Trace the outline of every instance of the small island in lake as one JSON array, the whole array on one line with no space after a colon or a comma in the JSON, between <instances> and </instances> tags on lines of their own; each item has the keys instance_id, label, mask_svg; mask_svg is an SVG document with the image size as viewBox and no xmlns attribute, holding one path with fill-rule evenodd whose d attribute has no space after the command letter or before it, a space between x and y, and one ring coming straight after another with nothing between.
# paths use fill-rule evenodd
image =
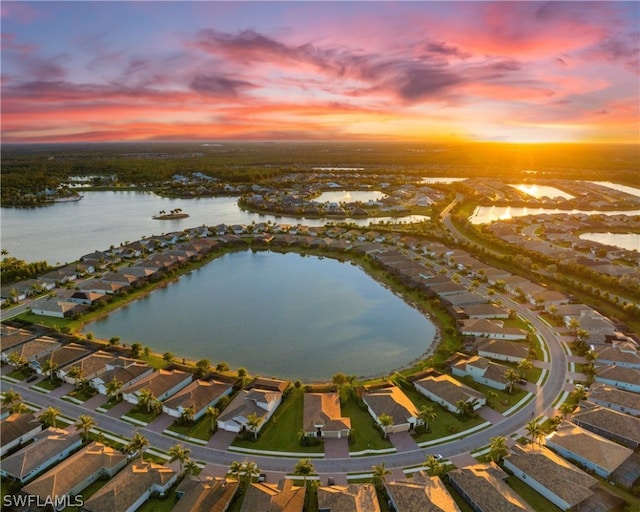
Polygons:
<instances>
[{"instance_id":1,"label":"small island in lake","mask_svg":"<svg viewBox=\"0 0 640 512\"><path fill-rule=\"evenodd\" d=\"M183 212L181 208L177 208L168 212L163 210L158 213L158 215L154 215L152 219L163 220L170 220L186 218L190 216Z\"/></svg>"}]
</instances>

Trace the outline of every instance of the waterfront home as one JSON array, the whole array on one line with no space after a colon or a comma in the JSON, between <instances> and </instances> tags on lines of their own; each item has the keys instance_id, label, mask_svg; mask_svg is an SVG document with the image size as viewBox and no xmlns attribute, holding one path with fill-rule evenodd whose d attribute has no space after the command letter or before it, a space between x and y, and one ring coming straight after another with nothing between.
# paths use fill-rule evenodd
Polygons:
<instances>
[{"instance_id":1,"label":"waterfront home","mask_svg":"<svg viewBox=\"0 0 640 512\"><path fill-rule=\"evenodd\" d=\"M458 413L458 408L457 403L461 400L466 402L472 404L474 411L486 405L486 398L484 394L462 383L448 375L439 373L432 370L428 370L408 378L413 383L416 390L434 402L439 404L452 413Z\"/></svg>"},{"instance_id":2,"label":"waterfront home","mask_svg":"<svg viewBox=\"0 0 640 512\"><path fill-rule=\"evenodd\" d=\"M52 465L64 459L73 451L82 445L82 437L77 433L72 434L66 430L50 427L37 435L32 442L19 451L3 459L0 471L1 475L18 481L23 484Z\"/></svg>"},{"instance_id":3,"label":"waterfront home","mask_svg":"<svg viewBox=\"0 0 640 512\"><path fill-rule=\"evenodd\" d=\"M180 371L175 370L159 370L138 381L135 385L131 386L126 392L123 392L123 399L128 402L134 404L139 404L139 397L143 390L150 390L156 399L162 401L176 393L188 385L192 380L192 374Z\"/></svg>"},{"instance_id":4,"label":"waterfront home","mask_svg":"<svg viewBox=\"0 0 640 512\"><path fill-rule=\"evenodd\" d=\"M35 301L31 304L30 309L33 314L43 316L48 316L58 318L63 318L71 316L83 310L83 306L78 304L59 299L55 297L47 297Z\"/></svg>"},{"instance_id":5,"label":"waterfront home","mask_svg":"<svg viewBox=\"0 0 640 512\"><path fill-rule=\"evenodd\" d=\"M443 482L439 477L430 477L425 472L414 473L414 478L411 480L403 480L388 482L384 484L389 500L390 504L396 512L461 512L459 508Z\"/></svg>"},{"instance_id":6,"label":"waterfront home","mask_svg":"<svg viewBox=\"0 0 640 512\"><path fill-rule=\"evenodd\" d=\"M588 394L589 401L607 408L636 416L640 416L640 401L637 394L621 390L600 382L596 382L590 386L590 390Z\"/></svg>"},{"instance_id":7,"label":"waterfront home","mask_svg":"<svg viewBox=\"0 0 640 512\"><path fill-rule=\"evenodd\" d=\"M517 363L524 359L527 359L529 355L529 350L527 346L520 343L502 340L479 338L475 344L478 356L490 359Z\"/></svg>"},{"instance_id":8,"label":"waterfront home","mask_svg":"<svg viewBox=\"0 0 640 512\"><path fill-rule=\"evenodd\" d=\"M400 388L394 385L385 385L385 387L367 388L362 393L362 399L367 407L368 411L375 421L386 434L413 430L417 426L422 423L417 408L413 403ZM382 425L380 418L383 414L391 417L392 423L386 426Z\"/></svg>"},{"instance_id":9,"label":"waterfront home","mask_svg":"<svg viewBox=\"0 0 640 512\"><path fill-rule=\"evenodd\" d=\"M177 504L173 507L172 512L226 512L229 508L234 498L239 486L239 482L235 480L228 480L221 478L214 478L210 477L206 478L188 476L183 479L176 490Z\"/></svg>"},{"instance_id":10,"label":"waterfront home","mask_svg":"<svg viewBox=\"0 0 640 512\"><path fill-rule=\"evenodd\" d=\"M464 292L450 294L442 298L443 305L449 308L450 311L454 312L457 308L469 305L477 305L488 304L488 299L476 292Z\"/></svg>"},{"instance_id":11,"label":"waterfront home","mask_svg":"<svg viewBox=\"0 0 640 512\"><path fill-rule=\"evenodd\" d=\"M517 478L549 500L562 510L569 510L582 509L592 501L599 481L545 447L537 447L533 444L522 446L516 443L511 449L511 453L504 459L504 467L513 473Z\"/></svg>"},{"instance_id":12,"label":"waterfront home","mask_svg":"<svg viewBox=\"0 0 640 512\"><path fill-rule=\"evenodd\" d=\"M99 293L107 295L112 295L120 290L125 289L128 285L112 282L108 282L101 280L93 279L80 284L79 289L85 292Z\"/></svg>"},{"instance_id":13,"label":"waterfront home","mask_svg":"<svg viewBox=\"0 0 640 512\"><path fill-rule=\"evenodd\" d=\"M178 472L171 467L137 459L130 464L103 486L92 496L84 502L82 510L88 512L134 512L154 494L164 496L178 479Z\"/></svg>"},{"instance_id":14,"label":"waterfront home","mask_svg":"<svg viewBox=\"0 0 640 512\"><path fill-rule=\"evenodd\" d=\"M108 447L101 443L93 442L87 446L58 464L54 467L25 486L21 491L26 494L37 497L43 504L48 497L74 496L79 494L92 483L101 478L111 478L127 464L127 457L115 449Z\"/></svg>"},{"instance_id":15,"label":"waterfront home","mask_svg":"<svg viewBox=\"0 0 640 512\"><path fill-rule=\"evenodd\" d=\"M341 411L340 401L338 393L304 393L303 426L306 436L313 436L321 438L337 438L348 437L351 427L351 422L350 418L342 416Z\"/></svg>"},{"instance_id":16,"label":"waterfront home","mask_svg":"<svg viewBox=\"0 0 640 512\"><path fill-rule=\"evenodd\" d=\"M629 457L633 455L633 451L614 442L571 423L562 422L556 430L546 437L546 445L568 460L574 461L604 478L609 478Z\"/></svg>"},{"instance_id":17,"label":"waterfront home","mask_svg":"<svg viewBox=\"0 0 640 512\"><path fill-rule=\"evenodd\" d=\"M248 390L241 390L219 416L217 422L218 428L227 431L238 433L246 431L248 427L248 416L255 415L262 421L253 434L257 434L273 414L282 401L283 393L277 390L263 389L259 387L254 387Z\"/></svg>"},{"instance_id":18,"label":"waterfront home","mask_svg":"<svg viewBox=\"0 0 640 512\"><path fill-rule=\"evenodd\" d=\"M163 412L173 417L179 418L183 414L185 410L191 408L194 413L193 420L197 422L206 412L208 407L213 406L224 396L230 395L234 388L229 384L213 380L209 381L199 380L195 380L168 399L163 404Z\"/></svg>"},{"instance_id":19,"label":"waterfront home","mask_svg":"<svg viewBox=\"0 0 640 512\"><path fill-rule=\"evenodd\" d=\"M469 356L459 353L452 361L451 370L453 375L461 377L470 376L474 381L502 391L508 388L508 384L505 378L505 374L510 368L480 356Z\"/></svg>"},{"instance_id":20,"label":"waterfront home","mask_svg":"<svg viewBox=\"0 0 640 512\"><path fill-rule=\"evenodd\" d=\"M38 336L34 333L25 329L14 328L3 324L0 327L0 351L4 352L28 341Z\"/></svg>"},{"instance_id":21,"label":"waterfront home","mask_svg":"<svg viewBox=\"0 0 640 512\"><path fill-rule=\"evenodd\" d=\"M344 486L336 486L320 487L317 489L318 503L318 510L332 512L380 512L380 505L377 498L375 487L371 484L351 484Z\"/></svg>"},{"instance_id":22,"label":"waterfront home","mask_svg":"<svg viewBox=\"0 0 640 512\"><path fill-rule=\"evenodd\" d=\"M64 345L45 356L30 362L30 366L39 374L42 374L42 368L46 363L55 368L60 368L79 360L89 355L92 351L85 347L76 343L70 343Z\"/></svg>"},{"instance_id":23,"label":"waterfront home","mask_svg":"<svg viewBox=\"0 0 640 512\"><path fill-rule=\"evenodd\" d=\"M10 415L0 422L0 438L2 442L0 446L0 456L3 456L19 445L31 440L42 431L43 426L35 416L31 413L15 413Z\"/></svg>"},{"instance_id":24,"label":"waterfront home","mask_svg":"<svg viewBox=\"0 0 640 512\"><path fill-rule=\"evenodd\" d=\"M631 367L608 365L597 369L597 373L595 378L596 382L599 382L610 385L623 390L635 393L640 393L640 369Z\"/></svg>"},{"instance_id":25,"label":"waterfront home","mask_svg":"<svg viewBox=\"0 0 640 512\"><path fill-rule=\"evenodd\" d=\"M247 489L245 494L240 512L255 512L259 511L278 512L303 512L305 497L305 487L293 487L293 480L285 480L279 485L264 483L251 483Z\"/></svg>"},{"instance_id":26,"label":"waterfront home","mask_svg":"<svg viewBox=\"0 0 640 512\"><path fill-rule=\"evenodd\" d=\"M151 375L154 369L141 361L134 359L120 357L111 362L106 364L104 371L100 373L90 380L90 385L102 395L107 395L108 384L114 380L122 384L119 392L124 392L140 380Z\"/></svg>"},{"instance_id":27,"label":"waterfront home","mask_svg":"<svg viewBox=\"0 0 640 512\"><path fill-rule=\"evenodd\" d=\"M25 360L30 362L50 354L55 350L61 347L61 343L56 339L46 336L42 336L24 343L6 351L3 351L0 355L1 360L6 363L10 361L12 357L18 357L22 360ZM16 354L16 356L11 356L12 354Z\"/></svg>"},{"instance_id":28,"label":"waterfront home","mask_svg":"<svg viewBox=\"0 0 640 512\"><path fill-rule=\"evenodd\" d=\"M485 319L470 319L468 320L463 320L460 330L461 334L468 336L485 337L510 340L525 340L528 334L522 329L505 327L498 321L492 321Z\"/></svg>"},{"instance_id":29,"label":"waterfront home","mask_svg":"<svg viewBox=\"0 0 640 512\"><path fill-rule=\"evenodd\" d=\"M581 427L604 437L633 449L640 447L640 418L635 417L628 414L621 413L592 403L588 402L581 402L580 407L572 416L572 422Z\"/></svg>"},{"instance_id":30,"label":"waterfront home","mask_svg":"<svg viewBox=\"0 0 640 512\"><path fill-rule=\"evenodd\" d=\"M509 487L505 481L508 476L504 471L493 462L469 466L447 472L447 479L453 487L476 512L535 512L518 494Z\"/></svg>"},{"instance_id":31,"label":"waterfront home","mask_svg":"<svg viewBox=\"0 0 640 512\"><path fill-rule=\"evenodd\" d=\"M497 319L505 319L509 317L509 312L503 307L494 304L486 303L481 304L472 304L462 305L456 308L455 311L456 318L461 319L488 319L492 318Z\"/></svg>"},{"instance_id":32,"label":"waterfront home","mask_svg":"<svg viewBox=\"0 0 640 512\"><path fill-rule=\"evenodd\" d=\"M601 346L597 347L597 357L596 364L601 365L614 365L620 367L626 367L640 369L640 353L636 345L628 341L614 341L611 346Z\"/></svg>"},{"instance_id":33,"label":"waterfront home","mask_svg":"<svg viewBox=\"0 0 640 512\"><path fill-rule=\"evenodd\" d=\"M569 303L570 298L563 293L553 290L547 290L533 297L528 301L534 305L539 305L547 311L553 306L557 308L558 306Z\"/></svg>"},{"instance_id":34,"label":"waterfront home","mask_svg":"<svg viewBox=\"0 0 640 512\"><path fill-rule=\"evenodd\" d=\"M90 380L97 376L108 369L108 365L114 365L119 358L115 354L101 350L98 350L77 361L58 368L56 373L59 378L65 380L67 383L74 384L80 379L85 379Z\"/></svg>"},{"instance_id":35,"label":"waterfront home","mask_svg":"<svg viewBox=\"0 0 640 512\"><path fill-rule=\"evenodd\" d=\"M104 299L106 294L102 293L88 291L75 291L66 301L73 303L83 305L91 305L96 303Z\"/></svg>"}]
</instances>

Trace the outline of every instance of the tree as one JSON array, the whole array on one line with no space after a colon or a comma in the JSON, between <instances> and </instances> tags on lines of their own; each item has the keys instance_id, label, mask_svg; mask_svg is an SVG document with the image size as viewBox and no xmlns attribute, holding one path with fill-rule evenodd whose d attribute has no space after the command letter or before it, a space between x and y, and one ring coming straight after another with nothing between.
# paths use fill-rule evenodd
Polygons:
<instances>
[{"instance_id":1,"label":"tree","mask_svg":"<svg viewBox=\"0 0 640 512\"><path fill-rule=\"evenodd\" d=\"M78 429L83 429L83 436L86 443L88 440L88 434L91 429L97 426L96 420L91 416L83 414L79 416L78 421L73 425Z\"/></svg>"},{"instance_id":2,"label":"tree","mask_svg":"<svg viewBox=\"0 0 640 512\"><path fill-rule=\"evenodd\" d=\"M198 472L200 468L196 462L192 460L187 460L184 465L184 474L187 475L195 475L197 471ZM197 479L198 477L198 481L202 481L198 473Z\"/></svg>"},{"instance_id":3,"label":"tree","mask_svg":"<svg viewBox=\"0 0 640 512\"><path fill-rule=\"evenodd\" d=\"M142 408L146 409L146 413L150 413L154 405L154 402L156 399L151 389L149 388L144 388L139 391L138 398L138 405Z\"/></svg>"},{"instance_id":4,"label":"tree","mask_svg":"<svg viewBox=\"0 0 640 512\"><path fill-rule=\"evenodd\" d=\"M532 419L534 420L529 421L525 427L526 430L530 439L532 445L535 441L540 445L542 438L544 438L544 431L541 425L537 419Z\"/></svg>"},{"instance_id":5,"label":"tree","mask_svg":"<svg viewBox=\"0 0 640 512\"><path fill-rule=\"evenodd\" d=\"M41 369L44 374L49 376L49 379L52 383L54 380L54 373L58 367L58 364L50 359L46 359L42 365Z\"/></svg>"},{"instance_id":6,"label":"tree","mask_svg":"<svg viewBox=\"0 0 640 512\"><path fill-rule=\"evenodd\" d=\"M584 401L587 397L587 393L583 386L576 386L572 394L577 402Z\"/></svg>"},{"instance_id":7,"label":"tree","mask_svg":"<svg viewBox=\"0 0 640 512\"><path fill-rule=\"evenodd\" d=\"M170 457L170 462L177 460L179 461L180 469L180 473L182 473L183 465L185 462L189 460L189 455L191 451L189 448L185 448L179 443L172 446L167 452Z\"/></svg>"},{"instance_id":8,"label":"tree","mask_svg":"<svg viewBox=\"0 0 640 512\"><path fill-rule=\"evenodd\" d=\"M6 406L10 406L15 403L23 401L21 395L12 388L8 389L10 390L4 392L2 399L2 403Z\"/></svg>"},{"instance_id":9,"label":"tree","mask_svg":"<svg viewBox=\"0 0 640 512\"><path fill-rule=\"evenodd\" d=\"M439 476L443 474L445 469L444 465L433 455L429 455L426 459L425 463L431 476Z\"/></svg>"},{"instance_id":10,"label":"tree","mask_svg":"<svg viewBox=\"0 0 640 512\"><path fill-rule=\"evenodd\" d=\"M224 362L219 362L216 366L216 371L221 372L226 372L230 370L228 363Z\"/></svg>"},{"instance_id":11,"label":"tree","mask_svg":"<svg viewBox=\"0 0 640 512\"><path fill-rule=\"evenodd\" d=\"M489 398L490 406L493 407L496 405L498 397L498 393L495 391L491 391L491 390L487 392L488 399Z\"/></svg>"},{"instance_id":12,"label":"tree","mask_svg":"<svg viewBox=\"0 0 640 512\"><path fill-rule=\"evenodd\" d=\"M115 376L111 380L107 385L106 390L107 395L109 399L117 398L123 387L123 383L117 380Z\"/></svg>"},{"instance_id":13,"label":"tree","mask_svg":"<svg viewBox=\"0 0 640 512\"><path fill-rule=\"evenodd\" d=\"M308 457L307 459L302 459L295 465L293 473L297 475L303 476L303 481L305 489L306 488L308 476L315 472L315 467Z\"/></svg>"},{"instance_id":14,"label":"tree","mask_svg":"<svg viewBox=\"0 0 640 512\"><path fill-rule=\"evenodd\" d=\"M377 489L381 489L384 485L386 481L386 477L392 474L392 471L387 468L384 461L380 465L376 465L372 466L373 472L373 482Z\"/></svg>"},{"instance_id":15,"label":"tree","mask_svg":"<svg viewBox=\"0 0 640 512\"><path fill-rule=\"evenodd\" d=\"M429 430L429 426L430 422L434 421L437 415L433 406L431 405L424 405L420 408L418 417L424 422L425 430Z\"/></svg>"},{"instance_id":16,"label":"tree","mask_svg":"<svg viewBox=\"0 0 640 512\"><path fill-rule=\"evenodd\" d=\"M457 401L455 405L456 405L457 411L460 416L462 420L468 419L473 413L473 407L474 407L473 403L461 399Z\"/></svg>"},{"instance_id":17,"label":"tree","mask_svg":"<svg viewBox=\"0 0 640 512\"><path fill-rule=\"evenodd\" d=\"M245 368L241 367L237 369L237 374L239 378L244 379L247 375L247 371Z\"/></svg>"},{"instance_id":18,"label":"tree","mask_svg":"<svg viewBox=\"0 0 640 512\"><path fill-rule=\"evenodd\" d=\"M380 426L381 426L384 433L384 437L387 438L387 431L386 427L393 425L393 419L390 415L386 413L382 413L378 418Z\"/></svg>"},{"instance_id":19,"label":"tree","mask_svg":"<svg viewBox=\"0 0 640 512\"><path fill-rule=\"evenodd\" d=\"M56 419L61 413L59 409L52 406L48 406L42 413L39 418L41 422L48 426L53 426L51 427L56 428Z\"/></svg>"},{"instance_id":20,"label":"tree","mask_svg":"<svg viewBox=\"0 0 640 512\"><path fill-rule=\"evenodd\" d=\"M256 413L251 413L247 415L247 426L249 431L253 432L255 440L257 438L257 433L260 426L264 418L258 417Z\"/></svg>"},{"instance_id":21,"label":"tree","mask_svg":"<svg viewBox=\"0 0 640 512\"><path fill-rule=\"evenodd\" d=\"M516 383L520 381L520 375L513 369L511 368L504 373L504 378L506 381L509 394L513 393L513 388Z\"/></svg>"},{"instance_id":22,"label":"tree","mask_svg":"<svg viewBox=\"0 0 640 512\"><path fill-rule=\"evenodd\" d=\"M211 423L210 427L210 431L213 433L215 429L216 425L217 418L219 417L220 412L217 408L213 406L209 406L206 410L206 416L210 418Z\"/></svg>"},{"instance_id":23,"label":"tree","mask_svg":"<svg viewBox=\"0 0 640 512\"><path fill-rule=\"evenodd\" d=\"M592 385L595 380L595 378L597 374L597 370L594 364L590 362L584 369L584 373L586 377L587 386L588 385Z\"/></svg>"},{"instance_id":24,"label":"tree","mask_svg":"<svg viewBox=\"0 0 640 512\"><path fill-rule=\"evenodd\" d=\"M144 449L150 445L149 440L143 435L139 433L141 432L136 432L134 436L130 441L126 448L126 451L131 454L138 452L138 456L142 459Z\"/></svg>"},{"instance_id":25,"label":"tree","mask_svg":"<svg viewBox=\"0 0 640 512\"><path fill-rule=\"evenodd\" d=\"M506 444L506 439L502 436L498 436L490 439L489 457L492 461L497 462L501 461L508 453L508 448Z\"/></svg>"},{"instance_id":26,"label":"tree","mask_svg":"<svg viewBox=\"0 0 640 512\"><path fill-rule=\"evenodd\" d=\"M163 357L163 359L167 364L171 364L174 360L175 359L175 355L173 353L169 352L165 352L162 357Z\"/></svg>"},{"instance_id":27,"label":"tree","mask_svg":"<svg viewBox=\"0 0 640 512\"><path fill-rule=\"evenodd\" d=\"M560 406L559 411L561 414L563 421L567 416L573 412L574 408L572 404L568 402L565 402Z\"/></svg>"},{"instance_id":28,"label":"tree","mask_svg":"<svg viewBox=\"0 0 640 512\"><path fill-rule=\"evenodd\" d=\"M243 469L245 473L245 477L247 478L247 485L252 481L254 475L259 475L259 469L257 465L254 461L247 461L243 463Z\"/></svg>"},{"instance_id":29,"label":"tree","mask_svg":"<svg viewBox=\"0 0 640 512\"><path fill-rule=\"evenodd\" d=\"M229 470L233 476L235 474L236 480L239 480L239 477L240 473L243 469L243 463L242 463L238 461L234 461L230 464L230 468Z\"/></svg>"},{"instance_id":30,"label":"tree","mask_svg":"<svg viewBox=\"0 0 640 512\"><path fill-rule=\"evenodd\" d=\"M202 377L209 372L211 367L211 363L208 359L204 358L196 362L197 374L195 374L199 377Z\"/></svg>"},{"instance_id":31,"label":"tree","mask_svg":"<svg viewBox=\"0 0 640 512\"><path fill-rule=\"evenodd\" d=\"M520 360L518 364L518 368L520 377L522 378L526 378L527 374L527 372L533 368L533 365L531 361L525 358L521 360Z\"/></svg>"},{"instance_id":32,"label":"tree","mask_svg":"<svg viewBox=\"0 0 640 512\"><path fill-rule=\"evenodd\" d=\"M195 416L195 410L193 406L189 406L189 407L183 409L183 410L180 415L180 420L183 424L188 425L192 423Z\"/></svg>"},{"instance_id":33,"label":"tree","mask_svg":"<svg viewBox=\"0 0 640 512\"><path fill-rule=\"evenodd\" d=\"M142 352L143 348L142 344L139 342L133 342L130 348L130 353L132 358L139 358Z\"/></svg>"}]
</instances>

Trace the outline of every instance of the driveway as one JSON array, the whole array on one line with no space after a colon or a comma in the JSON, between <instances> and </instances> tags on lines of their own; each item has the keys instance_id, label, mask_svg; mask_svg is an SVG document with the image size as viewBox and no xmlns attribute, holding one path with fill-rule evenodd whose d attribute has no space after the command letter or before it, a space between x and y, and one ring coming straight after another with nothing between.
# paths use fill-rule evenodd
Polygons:
<instances>
[{"instance_id":1,"label":"driveway","mask_svg":"<svg viewBox=\"0 0 640 512\"><path fill-rule=\"evenodd\" d=\"M348 438L324 438L324 448L325 458L345 458L349 456Z\"/></svg>"},{"instance_id":2,"label":"driveway","mask_svg":"<svg viewBox=\"0 0 640 512\"><path fill-rule=\"evenodd\" d=\"M398 432L389 434L389 440L391 441L398 452L409 452L421 449L420 448L415 441L409 432Z\"/></svg>"}]
</instances>

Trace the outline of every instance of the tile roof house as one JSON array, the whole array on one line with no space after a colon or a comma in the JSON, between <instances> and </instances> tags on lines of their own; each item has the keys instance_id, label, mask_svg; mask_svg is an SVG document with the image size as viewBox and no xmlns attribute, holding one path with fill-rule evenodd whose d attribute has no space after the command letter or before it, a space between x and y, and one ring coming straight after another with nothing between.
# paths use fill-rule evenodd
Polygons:
<instances>
[{"instance_id":1,"label":"tile roof house","mask_svg":"<svg viewBox=\"0 0 640 512\"><path fill-rule=\"evenodd\" d=\"M0 446L0 456L3 456L17 446L30 440L42 431L43 427L36 417L31 413L22 413L24 414L15 413L0 422L0 438L2 442Z\"/></svg>"},{"instance_id":2,"label":"tile roof house","mask_svg":"<svg viewBox=\"0 0 640 512\"><path fill-rule=\"evenodd\" d=\"M37 300L31 304L30 308L32 313L36 315L60 318L68 317L77 312L82 311L83 306L75 303L60 300L55 297L48 297Z\"/></svg>"},{"instance_id":3,"label":"tile roof house","mask_svg":"<svg viewBox=\"0 0 640 512\"><path fill-rule=\"evenodd\" d=\"M517 363L523 359L527 359L529 355L529 349L527 345L509 341L502 340L479 338L476 343L477 352L478 356L495 360L512 362Z\"/></svg>"},{"instance_id":4,"label":"tile roof house","mask_svg":"<svg viewBox=\"0 0 640 512\"><path fill-rule=\"evenodd\" d=\"M486 385L495 389L504 390L507 388L507 382L504 376L509 369L508 367L479 356L467 356L462 353L452 365L452 374L460 377L469 376L476 382Z\"/></svg>"},{"instance_id":5,"label":"tile roof house","mask_svg":"<svg viewBox=\"0 0 640 512\"><path fill-rule=\"evenodd\" d=\"M56 350L45 356L30 362L30 365L37 373L42 374L42 367L47 361L53 364L56 368L60 368L79 360L89 355L91 352L88 348L76 343L70 343L64 345Z\"/></svg>"},{"instance_id":6,"label":"tile roof house","mask_svg":"<svg viewBox=\"0 0 640 512\"><path fill-rule=\"evenodd\" d=\"M248 415L254 414L262 419L256 433L261 429L275 411L282 401L283 393L280 391L276 391L254 387L249 390L241 390L220 415L217 420L217 424L220 429L237 433L244 432L247 428Z\"/></svg>"},{"instance_id":7,"label":"tile roof house","mask_svg":"<svg viewBox=\"0 0 640 512\"><path fill-rule=\"evenodd\" d=\"M640 447L640 418L639 418L587 402L581 402L580 407L573 415L572 422L581 427L604 437L633 449Z\"/></svg>"},{"instance_id":8,"label":"tile roof house","mask_svg":"<svg viewBox=\"0 0 640 512\"><path fill-rule=\"evenodd\" d=\"M470 319L468 320L463 320L460 330L461 334L469 336L486 337L498 339L513 340L525 340L527 334L523 329L505 327L496 322L484 319Z\"/></svg>"},{"instance_id":9,"label":"tile roof house","mask_svg":"<svg viewBox=\"0 0 640 512\"><path fill-rule=\"evenodd\" d=\"M594 493L594 489L598 484L598 480L544 447L537 447L533 445L520 446L516 442L511 450L511 454L504 458L504 467L512 472L515 476L563 510L573 509L592 497Z\"/></svg>"},{"instance_id":10,"label":"tile roof house","mask_svg":"<svg viewBox=\"0 0 640 512\"><path fill-rule=\"evenodd\" d=\"M610 346L601 346L597 347L597 357L596 364L606 365L611 364L622 367L627 367L640 369L640 353L637 348L633 343L624 341L625 342L615 342Z\"/></svg>"},{"instance_id":11,"label":"tile roof house","mask_svg":"<svg viewBox=\"0 0 640 512\"><path fill-rule=\"evenodd\" d=\"M506 308L488 303L486 304L472 304L460 306L456 311L459 318L474 319L488 319L492 318L505 319L509 317L509 313Z\"/></svg>"},{"instance_id":12,"label":"tile roof house","mask_svg":"<svg viewBox=\"0 0 640 512\"><path fill-rule=\"evenodd\" d=\"M474 411L486 405L486 398L484 394L462 383L448 375L431 371L424 374L417 375L417 380L412 381L416 390L434 402L440 404L452 413L456 413L458 410L456 403L461 400L473 404Z\"/></svg>"},{"instance_id":13,"label":"tile roof house","mask_svg":"<svg viewBox=\"0 0 640 512\"><path fill-rule=\"evenodd\" d=\"M440 478L415 474L413 480L402 480L385 483L385 488L389 497L390 502L396 512L460 512L460 509Z\"/></svg>"},{"instance_id":14,"label":"tile roof house","mask_svg":"<svg viewBox=\"0 0 640 512\"><path fill-rule=\"evenodd\" d=\"M10 354L15 353L20 357L30 362L42 357L44 357L61 347L61 343L56 339L46 336L42 336L24 343L2 352L1 356L0 356L3 362L8 362Z\"/></svg>"},{"instance_id":15,"label":"tile roof house","mask_svg":"<svg viewBox=\"0 0 640 512\"><path fill-rule=\"evenodd\" d=\"M591 432L571 423L565 422L546 438L546 445L567 459L575 461L604 478L608 478L617 469L633 454L632 450Z\"/></svg>"},{"instance_id":16,"label":"tile roof house","mask_svg":"<svg viewBox=\"0 0 640 512\"><path fill-rule=\"evenodd\" d=\"M140 380L123 393L123 399L128 402L134 404L138 404L138 398L143 389L150 389L156 399L162 401L176 393L188 385L192 380L192 374L173 369L175 370L159 370Z\"/></svg>"},{"instance_id":17,"label":"tile roof house","mask_svg":"<svg viewBox=\"0 0 640 512\"><path fill-rule=\"evenodd\" d=\"M595 381L605 383L623 390L635 393L640 393L640 369L629 367L613 365L608 365L597 369Z\"/></svg>"},{"instance_id":18,"label":"tile roof house","mask_svg":"<svg viewBox=\"0 0 640 512\"><path fill-rule=\"evenodd\" d=\"M25 329L20 329L4 325L0 325L0 351L4 352L11 348L24 343L38 336L34 333Z\"/></svg>"},{"instance_id":19,"label":"tile roof house","mask_svg":"<svg viewBox=\"0 0 640 512\"><path fill-rule=\"evenodd\" d=\"M337 486L321 487L317 489L318 503L318 510L322 512L380 512L380 506L377 497L375 487L371 484L352 484L345 486Z\"/></svg>"},{"instance_id":20,"label":"tile roof house","mask_svg":"<svg viewBox=\"0 0 640 512\"><path fill-rule=\"evenodd\" d=\"M637 394L630 392L621 390L609 385L600 382L596 382L591 385L588 397L589 401L607 408L636 416L640 416L640 402Z\"/></svg>"},{"instance_id":21,"label":"tile roof house","mask_svg":"<svg viewBox=\"0 0 640 512\"><path fill-rule=\"evenodd\" d=\"M450 483L476 512L535 512L516 492L504 482L508 475L494 463L478 464L450 471L446 476Z\"/></svg>"},{"instance_id":22,"label":"tile roof house","mask_svg":"<svg viewBox=\"0 0 640 512\"><path fill-rule=\"evenodd\" d=\"M210 381L199 380L194 381L168 399L163 404L163 412L173 417L180 417L184 410L192 407L194 411L194 420L197 421L205 414L208 407L213 406L224 396L230 395L234 387L227 383L219 382L214 380Z\"/></svg>"},{"instance_id":23,"label":"tile roof house","mask_svg":"<svg viewBox=\"0 0 640 512\"><path fill-rule=\"evenodd\" d=\"M304 397L303 420L303 428L307 436L315 436L325 438L340 438L348 436L351 428L351 422L350 418L342 416L341 411L340 401L338 393L305 393Z\"/></svg>"},{"instance_id":24,"label":"tile roof house","mask_svg":"<svg viewBox=\"0 0 640 512\"><path fill-rule=\"evenodd\" d=\"M163 495L175 483L178 477L178 472L167 466L145 461L135 460L102 487L84 503L82 510L89 512L135 512L154 492Z\"/></svg>"},{"instance_id":25,"label":"tile roof house","mask_svg":"<svg viewBox=\"0 0 640 512\"><path fill-rule=\"evenodd\" d=\"M105 371L100 373L90 381L90 385L102 395L107 395L107 388L110 382L115 380L122 383L121 392L125 391L142 379L152 374L154 370L141 361L134 359L119 357L111 364L107 364Z\"/></svg>"},{"instance_id":26,"label":"tile roof house","mask_svg":"<svg viewBox=\"0 0 640 512\"><path fill-rule=\"evenodd\" d=\"M64 429L48 428L36 436L33 443L29 443L26 447L2 460L2 465L0 469L0 474L24 483L54 464L65 458L74 450L80 447L82 443L82 437L77 433L72 434Z\"/></svg>"},{"instance_id":27,"label":"tile roof house","mask_svg":"<svg viewBox=\"0 0 640 512\"><path fill-rule=\"evenodd\" d=\"M305 496L305 488L301 487L293 488L293 480L285 480L281 486L265 483L251 483L246 492L240 512L256 512L260 511L271 512L302 512L304 506Z\"/></svg>"},{"instance_id":28,"label":"tile roof house","mask_svg":"<svg viewBox=\"0 0 640 512\"><path fill-rule=\"evenodd\" d=\"M172 512L226 512L235 496L239 486L239 482L234 480L228 480L220 478L208 478L204 479L192 477L185 477L176 489L176 494L179 500L172 510Z\"/></svg>"},{"instance_id":29,"label":"tile roof house","mask_svg":"<svg viewBox=\"0 0 640 512\"><path fill-rule=\"evenodd\" d=\"M417 408L413 403L399 387L392 385L390 386L371 390L362 393L362 399L367 406L369 412L379 426L383 429L386 434L390 433L407 431L412 430L417 426L422 423ZM391 416L393 424L386 426L382 426L380 418L383 414Z\"/></svg>"},{"instance_id":30,"label":"tile roof house","mask_svg":"<svg viewBox=\"0 0 640 512\"><path fill-rule=\"evenodd\" d=\"M100 478L113 476L126 465L127 459L125 455L114 449L97 442L92 442L84 448L66 459L24 487L21 491L28 495L37 496L43 502L49 497L73 496L80 493L93 482Z\"/></svg>"}]
</instances>

